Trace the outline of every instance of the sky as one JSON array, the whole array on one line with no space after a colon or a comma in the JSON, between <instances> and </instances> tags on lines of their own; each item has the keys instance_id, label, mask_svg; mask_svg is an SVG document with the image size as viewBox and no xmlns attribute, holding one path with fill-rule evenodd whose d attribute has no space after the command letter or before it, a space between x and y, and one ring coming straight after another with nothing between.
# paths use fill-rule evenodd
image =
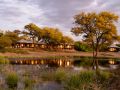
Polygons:
<instances>
[{"instance_id":1,"label":"sky","mask_svg":"<svg viewBox=\"0 0 120 90\"><path fill-rule=\"evenodd\" d=\"M73 16L79 13L84 12L92 12L109 11L115 13L120 16L120 0L0 0L0 29L3 30L14 30L18 29L20 30L24 30L24 26L30 23L34 23L40 27L44 27L46 26L58 28L66 35L73 37L75 40L79 40L79 37L74 36L70 31L73 26L73 22L74 22ZM119 21L116 25L118 30L119 30L120 30L120 19Z\"/></svg>"}]
</instances>

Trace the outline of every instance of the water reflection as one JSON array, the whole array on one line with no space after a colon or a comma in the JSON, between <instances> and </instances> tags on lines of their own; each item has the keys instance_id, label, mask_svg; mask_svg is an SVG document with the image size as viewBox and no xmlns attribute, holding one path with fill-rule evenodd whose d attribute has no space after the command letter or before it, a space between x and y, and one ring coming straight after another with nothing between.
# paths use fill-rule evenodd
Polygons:
<instances>
[{"instance_id":1,"label":"water reflection","mask_svg":"<svg viewBox=\"0 0 120 90\"><path fill-rule=\"evenodd\" d=\"M109 64L114 65L115 63L115 61L113 60L109 60Z\"/></svg>"},{"instance_id":2,"label":"water reflection","mask_svg":"<svg viewBox=\"0 0 120 90\"><path fill-rule=\"evenodd\" d=\"M59 66L67 67L72 65L72 61L68 60L57 59L55 60L45 60L41 59L43 60L10 60L11 65L12 64L23 65L27 65L25 64L30 65L38 65L36 64L43 65L47 65L53 67L51 66L56 66L61 67Z\"/></svg>"},{"instance_id":3,"label":"water reflection","mask_svg":"<svg viewBox=\"0 0 120 90\"><path fill-rule=\"evenodd\" d=\"M10 60L11 65L12 64L23 65L46 65L50 67L82 67L80 66L85 67L91 67L92 65L92 59L88 58L80 58L76 60L76 59L71 60L67 59L50 59L52 60L45 59L31 60ZM120 60L119 59L115 60L117 59L99 59L99 65L101 68L106 67L116 67L116 65L120 65Z\"/></svg>"}]
</instances>

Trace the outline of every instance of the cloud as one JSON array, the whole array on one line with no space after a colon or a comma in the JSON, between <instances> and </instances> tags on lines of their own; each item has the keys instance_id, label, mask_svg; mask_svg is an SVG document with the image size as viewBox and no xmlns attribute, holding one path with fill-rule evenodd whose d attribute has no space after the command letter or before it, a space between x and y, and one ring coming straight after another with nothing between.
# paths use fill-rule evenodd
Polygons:
<instances>
[{"instance_id":1,"label":"cloud","mask_svg":"<svg viewBox=\"0 0 120 90\"><path fill-rule=\"evenodd\" d=\"M79 13L84 11L87 12L95 12L106 11L111 11L119 15L120 15L120 1L118 0L0 0L0 28L4 30L8 30L8 29L12 30L17 29L23 29L25 25L32 22L35 23L40 26L45 26L56 27L60 29L61 31L65 33L65 35L69 35L73 37L74 37L75 40L77 38L72 35L71 35L70 30L73 25L73 16ZM117 24L118 29L120 29L120 26Z\"/></svg>"}]
</instances>

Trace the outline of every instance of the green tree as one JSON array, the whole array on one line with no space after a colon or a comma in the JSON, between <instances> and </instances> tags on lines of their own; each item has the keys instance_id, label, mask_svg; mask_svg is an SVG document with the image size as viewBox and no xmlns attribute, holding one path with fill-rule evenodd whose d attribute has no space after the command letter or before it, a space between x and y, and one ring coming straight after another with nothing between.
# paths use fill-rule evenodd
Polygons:
<instances>
[{"instance_id":1,"label":"green tree","mask_svg":"<svg viewBox=\"0 0 120 90\"><path fill-rule=\"evenodd\" d=\"M74 41L71 37L67 36L63 36L61 40L61 43L66 44L73 44L74 42Z\"/></svg>"},{"instance_id":2,"label":"green tree","mask_svg":"<svg viewBox=\"0 0 120 90\"><path fill-rule=\"evenodd\" d=\"M3 32L0 32L0 37L3 36Z\"/></svg>"},{"instance_id":3,"label":"green tree","mask_svg":"<svg viewBox=\"0 0 120 90\"><path fill-rule=\"evenodd\" d=\"M41 34L41 28L36 25L32 23L29 24L24 26L24 28L28 31L24 31L23 33L31 36L32 40L33 40L33 44L35 44L35 40L37 37L39 41L41 39L40 35L41 37L40 32Z\"/></svg>"},{"instance_id":4,"label":"green tree","mask_svg":"<svg viewBox=\"0 0 120 90\"><path fill-rule=\"evenodd\" d=\"M14 30L13 32L17 34L17 35L21 34L21 31L19 30Z\"/></svg>"},{"instance_id":5,"label":"green tree","mask_svg":"<svg viewBox=\"0 0 120 90\"><path fill-rule=\"evenodd\" d=\"M118 20L118 16L112 13L108 12L101 12L99 13L81 13L75 16L74 18L75 22L74 20L75 25L72 29L71 31L76 35L81 35L82 33L83 37L83 40L86 40L88 43L89 44L92 46L93 52L93 65L94 63L96 67L96 71L98 71L98 62L97 58L100 46L101 45L109 41L113 41L112 42L117 39L118 36L117 33L116 27L114 22L117 22Z\"/></svg>"},{"instance_id":6,"label":"green tree","mask_svg":"<svg viewBox=\"0 0 120 90\"><path fill-rule=\"evenodd\" d=\"M5 49L3 48L11 46L12 42L10 38L6 36L1 36L0 39L0 49Z\"/></svg>"},{"instance_id":7,"label":"green tree","mask_svg":"<svg viewBox=\"0 0 120 90\"><path fill-rule=\"evenodd\" d=\"M91 51L91 50L90 46L86 43L85 43L78 41L76 42L75 42L74 46L75 50L80 51L85 51L83 52Z\"/></svg>"},{"instance_id":8,"label":"green tree","mask_svg":"<svg viewBox=\"0 0 120 90\"><path fill-rule=\"evenodd\" d=\"M53 48L53 45L60 44L61 40L63 35L62 34L58 29L54 28L44 27L42 30L42 35L41 33L42 39L43 41L51 47L52 46Z\"/></svg>"},{"instance_id":9,"label":"green tree","mask_svg":"<svg viewBox=\"0 0 120 90\"><path fill-rule=\"evenodd\" d=\"M9 38L12 42L12 46L14 46L19 39L20 39L17 33L10 31L6 31L8 32L5 32L4 36L6 37L10 37Z\"/></svg>"}]
</instances>

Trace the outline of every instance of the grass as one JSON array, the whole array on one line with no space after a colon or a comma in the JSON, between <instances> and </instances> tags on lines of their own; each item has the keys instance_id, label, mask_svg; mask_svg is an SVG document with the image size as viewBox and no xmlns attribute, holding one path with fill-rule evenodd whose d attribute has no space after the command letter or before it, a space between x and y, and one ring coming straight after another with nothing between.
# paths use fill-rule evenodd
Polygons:
<instances>
[{"instance_id":1,"label":"grass","mask_svg":"<svg viewBox=\"0 0 120 90\"><path fill-rule=\"evenodd\" d=\"M74 74L67 78L64 82L64 84L65 90L87 90L91 88L91 84L93 83L94 77L94 72L92 71L86 71L88 72L85 71L83 72L78 73L80 74Z\"/></svg>"},{"instance_id":2,"label":"grass","mask_svg":"<svg viewBox=\"0 0 120 90\"><path fill-rule=\"evenodd\" d=\"M62 83L65 79L67 76L67 74L64 69L57 69L56 71L48 72L46 72L42 73L41 77L43 81L56 81L58 83Z\"/></svg>"},{"instance_id":3,"label":"grass","mask_svg":"<svg viewBox=\"0 0 120 90\"><path fill-rule=\"evenodd\" d=\"M5 49L1 49L0 52L3 53L7 52L20 54L28 54L28 50L24 50L16 48L3 48Z\"/></svg>"},{"instance_id":4,"label":"grass","mask_svg":"<svg viewBox=\"0 0 120 90\"><path fill-rule=\"evenodd\" d=\"M24 81L23 82L25 86L25 88L27 88L32 87L33 83L34 83L32 79L31 81L31 78L30 78L26 76L25 78L24 76Z\"/></svg>"},{"instance_id":5,"label":"grass","mask_svg":"<svg viewBox=\"0 0 120 90\"><path fill-rule=\"evenodd\" d=\"M0 56L0 64L9 64L9 60L3 56Z\"/></svg>"},{"instance_id":6,"label":"grass","mask_svg":"<svg viewBox=\"0 0 120 90\"><path fill-rule=\"evenodd\" d=\"M12 89L17 88L18 80L18 75L14 72L12 72L8 74L6 78L6 83L10 89L11 87Z\"/></svg>"}]
</instances>

